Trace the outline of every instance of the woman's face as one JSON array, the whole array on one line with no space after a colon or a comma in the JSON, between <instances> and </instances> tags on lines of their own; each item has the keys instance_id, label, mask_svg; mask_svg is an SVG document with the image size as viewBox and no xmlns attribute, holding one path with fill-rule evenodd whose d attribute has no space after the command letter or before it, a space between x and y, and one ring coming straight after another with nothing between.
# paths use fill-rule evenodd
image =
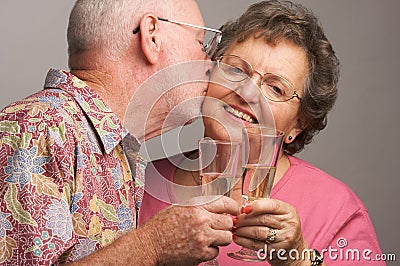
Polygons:
<instances>
[{"instance_id":1,"label":"woman's face","mask_svg":"<svg viewBox=\"0 0 400 266\"><path fill-rule=\"evenodd\" d=\"M209 86L207 94L208 97L204 101L202 110L206 136L216 139L228 140L230 135L231 140L241 140L241 129L245 124L258 123L271 127L275 126L278 129L286 133L285 142L290 144L301 131L298 127L298 113L300 104L298 99L294 98L286 102L274 102L266 99L260 92L258 87L261 79L260 74L255 74L246 82L233 82L227 81L216 67L211 76L212 81ZM248 62L253 68L256 71L263 74L270 73L276 74L285 78L293 85L297 93L301 98L303 94L303 88L308 74L307 70L308 66L306 54L302 48L288 41L281 41L274 46L269 44L262 38L251 38L241 43L235 43L226 51L224 55L233 55L238 56Z\"/></svg>"}]
</instances>

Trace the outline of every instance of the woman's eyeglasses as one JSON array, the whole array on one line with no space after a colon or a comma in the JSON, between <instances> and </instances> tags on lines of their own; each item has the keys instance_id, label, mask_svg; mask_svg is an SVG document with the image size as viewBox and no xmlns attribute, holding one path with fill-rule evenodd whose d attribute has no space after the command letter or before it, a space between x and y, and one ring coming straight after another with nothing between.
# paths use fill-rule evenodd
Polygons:
<instances>
[{"instance_id":1,"label":"woman's eyeglasses","mask_svg":"<svg viewBox=\"0 0 400 266\"><path fill-rule=\"evenodd\" d=\"M241 82L251 78L255 73L259 74L261 77L260 87L265 97L272 101L277 102L283 102L288 101L294 98L301 100L294 87L288 80L283 77L276 74L270 73L262 74L253 69L251 65L243 59L238 56L234 55L224 55L216 58L218 68L223 77L228 80L232 82Z\"/></svg>"},{"instance_id":2,"label":"woman's eyeglasses","mask_svg":"<svg viewBox=\"0 0 400 266\"><path fill-rule=\"evenodd\" d=\"M191 27L204 30L207 32L213 33L211 37L207 39L207 35L205 38L206 42L202 42L203 47L203 51L206 53L209 58L213 58L212 57L217 49L218 45L220 42L222 38L222 31L215 29L210 28L196 25L183 22L179 22L174 20L167 19L158 17L158 20L175 24L185 26ZM133 34L137 34L140 30L140 26L139 26L133 30Z\"/></svg>"}]
</instances>

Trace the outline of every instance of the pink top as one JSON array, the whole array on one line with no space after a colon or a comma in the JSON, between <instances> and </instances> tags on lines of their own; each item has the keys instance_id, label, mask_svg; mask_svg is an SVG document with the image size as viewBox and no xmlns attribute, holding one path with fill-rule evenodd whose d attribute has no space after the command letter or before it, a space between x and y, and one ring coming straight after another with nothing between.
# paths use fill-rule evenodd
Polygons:
<instances>
[{"instance_id":1,"label":"pink top","mask_svg":"<svg viewBox=\"0 0 400 266\"><path fill-rule=\"evenodd\" d=\"M358 198L345 184L310 164L296 157L289 156L291 165L284 177L272 188L271 197L287 202L296 208L301 221L303 235L310 248L314 248L322 252L327 265L387 265L383 262L379 261L380 249L375 232L366 208ZM155 214L175 201L170 184L173 179L173 174L176 168L167 159L154 162L154 166L165 178L160 178L152 167L146 168L146 190L143 200L143 205L139 217L139 225L143 224ZM227 256L226 252L239 250L240 246L233 243L226 247L220 247L218 261L220 265L270 265L266 262L255 263L235 260ZM163 200L157 199L149 194L155 195Z\"/></svg>"}]
</instances>

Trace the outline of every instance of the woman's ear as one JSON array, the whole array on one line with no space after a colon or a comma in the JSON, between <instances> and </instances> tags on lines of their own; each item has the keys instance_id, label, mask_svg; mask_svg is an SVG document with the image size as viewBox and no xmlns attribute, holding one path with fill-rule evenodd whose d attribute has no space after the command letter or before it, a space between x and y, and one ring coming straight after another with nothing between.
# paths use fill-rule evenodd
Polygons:
<instances>
[{"instance_id":1,"label":"woman's ear","mask_svg":"<svg viewBox=\"0 0 400 266\"><path fill-rule=\"evenodd\" d=\"M298 118L297 123L297 125L290 130L290 131L286 133L284 142L286 143L284 144L289 144L294 141L297 136L305 129L307 128L308 124L309 123L305 121L305 119Z\"/></svg>"},{"instance_id":2,"label":"woman's ear","mask_svg":"<svg viewBox=\"0 0 400 266\"><path fill-rule=\"evenodd\" d=\"M145 14L141 20L140 23L141 47L144 55L147 60L150 64L155 64L158 60L160 55L161 47L162 42L160 37L159 20L155 15L151 14Z\"/></svg>"},{"instance_id":3,"label":"woman's ear","mask_svg":"<svg viewBox=\"0 0 400 266\"><path fill-rule=\"evenodd\" d=\"M288 132L287 133L285 137L285 141L284 139L285 144L289 144L294 141L297 136L303 131L303 129L299 127L295 127L293 128Z\"/></svg>"}]
</instances>

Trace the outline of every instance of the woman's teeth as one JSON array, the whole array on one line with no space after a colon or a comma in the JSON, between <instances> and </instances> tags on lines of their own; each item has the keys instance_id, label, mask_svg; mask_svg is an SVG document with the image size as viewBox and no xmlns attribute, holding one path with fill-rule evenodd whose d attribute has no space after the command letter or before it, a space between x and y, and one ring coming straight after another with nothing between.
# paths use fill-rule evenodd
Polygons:
<instances>
[{"instance_id":1,"label":"woman's teeth","mask_svg":"<svg viewBox=\"0 0 400 266\"><path fill-rule=\"evenodd\" d=\"M248 115L229 106L227 106L226 105L225 110L230 113L236 117L241 119L247 122L252 123L256 123L255 119L254 119Z\"/></svg>"}]
</instances>

